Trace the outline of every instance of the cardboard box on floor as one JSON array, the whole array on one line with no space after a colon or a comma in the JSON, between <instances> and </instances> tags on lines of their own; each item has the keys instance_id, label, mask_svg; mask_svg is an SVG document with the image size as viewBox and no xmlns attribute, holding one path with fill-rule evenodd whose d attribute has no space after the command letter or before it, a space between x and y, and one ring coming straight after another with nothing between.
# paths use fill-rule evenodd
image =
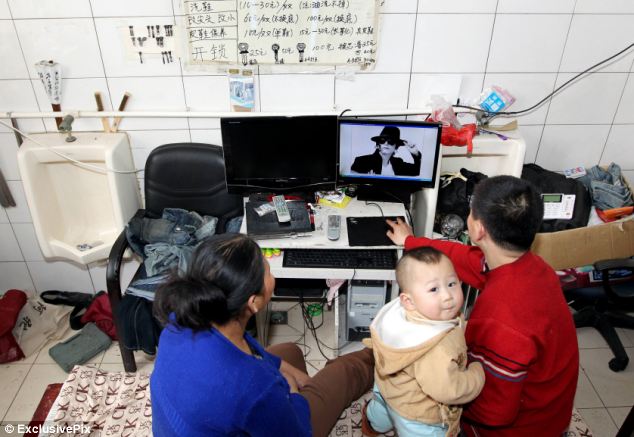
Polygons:
<instances>
[{"instance_id":1,"label":"cardboard box on floor","mask_svg":"<svg viewBox=\"0 0 634 437\"><path fill-rule=\"evenodd\" d=\"M625 220L588 227L550 233L541 233L537 234L531 250L542 258L556 270L578 267L588 265L600 260L618 258L624 258L634 256L634 217L630 216Z\"/></svg>"}]
</instances>

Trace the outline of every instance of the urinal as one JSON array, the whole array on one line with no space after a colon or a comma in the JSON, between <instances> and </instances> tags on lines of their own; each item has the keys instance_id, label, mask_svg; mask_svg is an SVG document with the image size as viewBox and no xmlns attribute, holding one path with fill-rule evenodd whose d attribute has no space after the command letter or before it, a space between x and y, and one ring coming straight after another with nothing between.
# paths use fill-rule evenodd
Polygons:
<instances>
[{"instance_id":1,"label":"urinal","mask_svg":"<svg viewBox=\"0 0 634 437\"><path fill-rule=\"evenodd\" d=\"M59 133L32 134L33 141L26 139L18 151L18 164L28 204L39 244L45 258L65 259L84 264L107 258L114 242L128 221L140 207L141 203L129 142L126 133L101 133L80 132L72 134L77 138L71 143L65 141L66 135ZM63 155L88 165L73 162L61 156Z\"/></svg>"}]
</instances>

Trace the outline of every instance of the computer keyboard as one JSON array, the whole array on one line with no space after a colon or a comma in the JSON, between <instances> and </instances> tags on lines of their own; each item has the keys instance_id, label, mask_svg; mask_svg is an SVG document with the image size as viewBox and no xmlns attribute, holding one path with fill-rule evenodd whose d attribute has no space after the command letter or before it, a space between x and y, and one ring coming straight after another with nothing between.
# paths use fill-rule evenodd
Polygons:
<instances>
[{"instance_id":1,"label":"computer keyboard","mask_svg":"<svg viewBox=\"0 0 634 437\"><path fill-rule=\"evenodd\" d=\"M397 257L396 250L388 249L366 250L368 249L285 249L283 252L283 267L321 268L364 269L386 269L390 270L395 268Z\"/></svg>"}]
</instances>

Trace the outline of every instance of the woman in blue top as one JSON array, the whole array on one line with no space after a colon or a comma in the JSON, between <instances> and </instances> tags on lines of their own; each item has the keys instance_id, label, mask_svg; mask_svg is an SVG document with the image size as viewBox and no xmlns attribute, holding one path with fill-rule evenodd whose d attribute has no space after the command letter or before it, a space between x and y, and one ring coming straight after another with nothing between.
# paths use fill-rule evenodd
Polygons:
<instances>
[{"instance_id":1,"label":"woman in blue top","mask_svg":"<svg viewBox=\"0 0 634 437\"><path fill-rule=\"evenodd\" d=\"M343 356L331 361L314 377L308 377L302 351L294 344L275 345L265 351L245 330L248 320L259 311L265 309L273 292L275 281L258 245L248 237L238 234L223 234L212 237L200 244L193 255L188 271L182 278L175 277L157 292L154 308L156 316L165 326L159 341L159 349L150 385L153 410L153 436L277 436L327 436L343 410L354 400L370 389L373 382L373 355L368 349Z\"/></svg>"}]
</instances>

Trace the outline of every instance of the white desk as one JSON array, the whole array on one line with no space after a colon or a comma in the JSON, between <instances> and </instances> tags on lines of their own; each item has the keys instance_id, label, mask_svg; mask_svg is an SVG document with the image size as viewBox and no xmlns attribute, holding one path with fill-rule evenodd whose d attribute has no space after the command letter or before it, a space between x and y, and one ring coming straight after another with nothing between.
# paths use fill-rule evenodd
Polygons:
<instances>
[{"instance_id":1,"label":"white desk","mask_svg":"<svg viewBox=\"0 0 634 437\"><path fill-rule=\"evenodd\" d=\"M407 216L403 204L384 202L371 202L366 206L366 202L352 199L345 208L339 208L315 205L315 231L307 233L297 237L256 240L261 248L277 248L281 249L298 248L339 249L349 249L346 222L346 217L377 216ZM348 269L316 268L286 268L282 266L284 256L276 256L268 259L274 276L280 278L346 279L368 279L395 280L394 270ZM327 238L327 217L332 214L338 214L342 216L340 238L333 242ZM392 245L388 246L354 247L366 249L403 249ZM241 233L246 233L246 219L242 224ZM377 203L381 209L372 204Z\"/></svg>"},{"instance_id":2,"label":"white desk","mask_svg":"<svg viewBox=\"0 0 634 437\"><path fill-rule=\"evenodd\" d=\"M260 247L285 249L296 248L339 249L349 249L346 222L346 217L377 216L402 216L407 217L404 204L387 202L368 202L352 199L345 208L339 208L315 205L315 231L297 237L256 240ZM268 258L272 274L278 278L346 279L359 279L392 281L391 298L398 294L398 287L396 283L394 270L356 269L321 268L291 268L283 267L283 252L282 255ZM327 217L332 214L338 214L342 216L340 238L333 242L327 238ZM264 313L258 313L257 321L258 339L262 344L266 343L269 319L268 310ZM384 246L356 247L366 249L397 249L399 258L402 253L402 246ZM242 224L241 233L246 233L246 219ZM337 312L339 306L335 305L335 309Z\"/></svg>"}]
</instances>

